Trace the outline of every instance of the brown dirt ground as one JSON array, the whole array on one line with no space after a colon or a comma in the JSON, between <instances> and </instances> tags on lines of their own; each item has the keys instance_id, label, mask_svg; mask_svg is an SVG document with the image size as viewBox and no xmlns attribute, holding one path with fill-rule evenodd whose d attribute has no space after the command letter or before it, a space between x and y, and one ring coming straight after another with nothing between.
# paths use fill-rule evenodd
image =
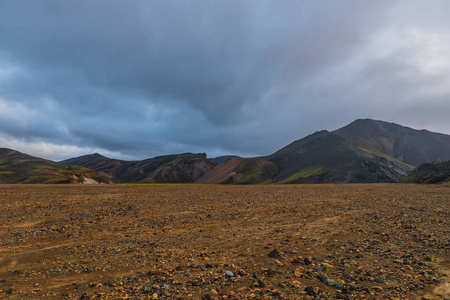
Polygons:
<instances>
[{"instance_id":1,"label":"brown dirt ground","mask_svg":"<svg viewBox=\"0 0 450 300\"><path fill-rule=\"evenodd\" d=\"M294 299L450 299L450 185L346 184L342 185L295 185L235 186L203 185L57 185L0 185L0 298L13 299ZM276 248L276 253L269 255Z\"/></svg>"}]
</instances>

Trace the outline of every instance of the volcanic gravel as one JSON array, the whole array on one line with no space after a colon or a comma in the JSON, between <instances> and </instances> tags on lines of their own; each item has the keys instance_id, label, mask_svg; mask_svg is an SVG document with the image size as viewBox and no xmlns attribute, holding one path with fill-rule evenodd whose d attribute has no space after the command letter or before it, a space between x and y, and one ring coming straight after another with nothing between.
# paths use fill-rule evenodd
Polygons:
<instances>
[{"instance_id":1,"label":"volcanic gravel","mask_svg":"<svg viewBox=\"0 0 450 300\"><path fill-rule=\"evenodd\" d=\"M364 184L346 185L269 185L247 186L195 185L0 185L0 299L287 299L450 299L450 185Z\"/></svg>"}]
</instances>

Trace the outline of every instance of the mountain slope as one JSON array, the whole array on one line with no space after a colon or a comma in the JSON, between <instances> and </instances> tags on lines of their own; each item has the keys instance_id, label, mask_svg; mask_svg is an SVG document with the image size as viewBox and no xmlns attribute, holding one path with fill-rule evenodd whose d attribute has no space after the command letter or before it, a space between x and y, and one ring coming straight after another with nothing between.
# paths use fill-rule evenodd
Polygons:
<instances>
[{"instance_id":1,"label":"mountain slope","mask_svg":"<svg viewBox=\"0 0 450 300\"><path fill-rule=\"evenodd\" d=\"M436 162L426 163L421 165L408 175L407 177L403 178L401 182L406 183L429 183L434 184L439 183L450 182L450 161L438 161Z\"/></svg>"},{"instance_id":2,"label":"mountain slope","mask_svg":"<svg viewBox=\"0 0 450 300\"><path fill-rule=\"evenodd\" d=\"M279 183L283 184L296 183L336 183L359 182L396 182L412 171L413 167L383 153L372 149L365 145L357 145L338 135L327 131L320 131L292 143L271 155L260 158L247 158L231 159L219 165L196 182L201 183Z\"/></svg>"},{"instance_id":3,"label":"mountain slope","mask_svg":"<svg viewBox=\"0 0 450 300\"><path fill-rule=\"evenodd\" d=\"M132 166L132 162L123 161L115 159L111 159L101 155L97 153L94 154L86 155L61 161L62 164L79 166L87 168L96 170L107 174L111 177L119 181L119 175L124 173Z\"/></svg>"},{"instance_id":4,"label":"mountain slope","mask_svg":"<svg viewBox=\"0 0 450 300\"><path fill-rule=\"evenodd\" d=\"M359 182L395 182L400 180L408 174L417 166L425 162L441 159L450 159L450 135L435 133L424 130L417 130L391 123L367 119L355 121L344 127L331 132L325 131L320 131L293 142L271 155L258 159L274 165L262 180L256 181L260 183L264 182L283 183L336 183ZM239 171L238 166L244 162L250 163L255 158L246 158L239 161L233 160L220 164L198 182L219 183L227 182L239 183L241 179L250 176L253 171L249 169ZM270 178L266 177L271 174Z\"/></svg>"},{"instance_id":5,"label":"mountain slope","mask_svg":"<svg viewBox=\"0 0 450 300\"><path fill-rule=\"evenodd\" d=\"M271 177L271 181L275 183L336 183L359 182L395 182L400 180L408 174L417 166L425 162L440 159L450 159L450 135L435 133L424 130L417 130L391 123L367 119L355 121L348 125L332 132L320 131L298 140L290 144L271 155L263 158L268 161L273 163L279 171Z\"/></svg>"},{"instance_id":6,"label":"mountain slope","mask_svg":"<svg viewBox=\"0 0 450 300\"><path fill-rule=\"evenodd\" d=\"M391 157L416 167L423 163L439 160L450 160L450 135L431 132L424 130L416 130L396 124L368 119L360 120L362 119L353 122L348 125L333 132L333 133L342 137L354 144L363 145L369 148L383 153Z\"/></svg>"},{"instance_id":7,"label":"mountain slope","mask_svg":"<svg viewBox=\"0 0 450 300\"><path fill-rule=\"evenodd\" d=\"M120 182L149 183L190 183L195 181L208 172L215 166L206 159L206 154L196 154L186 153L175 155L166 155L140 161L125 161L107 158L98 154L87 155L62 161L61 163L91 168L99 171L104 172Z\"/></svg>"},{"instance_id":8,"label":"mountain slope","mask_svg":"<svg viewBox=\"0 0 450 300\"><path fill-rule=\"evenodd\" d=\"M413 168L403 163L380 152L372 151L368 151L360 145L355 145L339 135L326 131L321 131L296 141L265 158L279 167L279 172L274 176L273 181L279 183L335 183L358 182L393 182L397 181L408 174Z\"/></svg>"},{"instance_id":9,"label":"mountain slope","mask_svg":"<svg viewBox=\"0 0 450 300\"><path fill-rule=\"evenodd\" d=\"M251 184L270 183L273 177L278 171L278 167L274 164L262 158L233 158L221 163L212 170L197 180L196 183L207 184L223 183L230 184Z\"/></svg>"},{"instance_id":10,"label":"mountain slope","mask_svg":"<svg viewBox=\"0 0 450 300\"><path fill-rule=\"evenodd\" d=\"M106 174L100 173L96 171L85 168L68 166L60 164L40 158L35 157L10 149L0 148L0 183L87 183L114 183Z\"/></svg>"}]
</instances>

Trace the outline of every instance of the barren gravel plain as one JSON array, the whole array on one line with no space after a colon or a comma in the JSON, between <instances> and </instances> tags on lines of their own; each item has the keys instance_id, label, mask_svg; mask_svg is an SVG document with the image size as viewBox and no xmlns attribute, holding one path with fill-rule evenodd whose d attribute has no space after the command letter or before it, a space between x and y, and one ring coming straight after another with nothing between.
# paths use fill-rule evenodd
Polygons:
<instances>
[{"instance_id":1,"label":"barren gravel plain","mask_svg":"<svg viewBox=\"0 0 450 300\"><path fill-rule=\"evenodd\" d=\"M200 185L0 185L0 299L450 299L450 185L347 184L342 185L276 185L242 186Z\"/></svg>"}]
</instances>

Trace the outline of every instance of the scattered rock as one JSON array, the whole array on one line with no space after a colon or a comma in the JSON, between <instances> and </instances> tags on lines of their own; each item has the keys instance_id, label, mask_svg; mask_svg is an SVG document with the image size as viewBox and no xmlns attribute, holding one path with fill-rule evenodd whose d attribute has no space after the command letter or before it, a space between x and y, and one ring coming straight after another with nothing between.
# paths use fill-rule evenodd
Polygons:
<instances>
[{"instance_id":1,"label":"scattered rock","mask_svg":"<svg viewBox=\"0 0 450 300\"><path fill-rule=\"evenodd\" d=\"M447 279L441 270L449 267L447 262L450 233L446 215L450 190L440 187L389 185L356 185L349 189L342 186L328 185L313 189L302 185L302 201L298 201L298 187L170 186L113 186L99 190L86 187L81 191L60 187L2 187L0 201L4 210L1 229L2 264L9 269L0 275L0 299L24 295L30 298L82 299L359 299L409 299L425 297L445 299L446 295L437 295L432 292ZM71 286L49 289L50 284L66 275ZM10 290L9 282L15 283Z\"/></svg>"},{"instance_id":2,"label":"scattered rock","mask_svg":"<svg viewBox=\"0 0 450 300\"><path fill-rule=\"evenodd\" d=\"M226 270L225 275L229 277L233 277L234 275L235 274L231 271L227 271Z\"/></svg>"},{"instance_id":3,"label":"scattered rock","mask_svg":"<svg viewBox=\"0 0 450 300\"><path fill-rule=\"evenodd\" d=\"M327 283L327 278L323 273L322 275L321 273L317 275L317 277L321 282L326 283Z\"/></svg>"},{"instance_id":4,"label":"scattered rock","mask_svg":"<svg viewBox=\"0 0 450 300\"><path fill-rule=\"evenodd\" d=\"M272 250L268 255L269 257L274 258L278 258L279 254L278 250L276 249Z\"/></svg>"}]
</instances>

